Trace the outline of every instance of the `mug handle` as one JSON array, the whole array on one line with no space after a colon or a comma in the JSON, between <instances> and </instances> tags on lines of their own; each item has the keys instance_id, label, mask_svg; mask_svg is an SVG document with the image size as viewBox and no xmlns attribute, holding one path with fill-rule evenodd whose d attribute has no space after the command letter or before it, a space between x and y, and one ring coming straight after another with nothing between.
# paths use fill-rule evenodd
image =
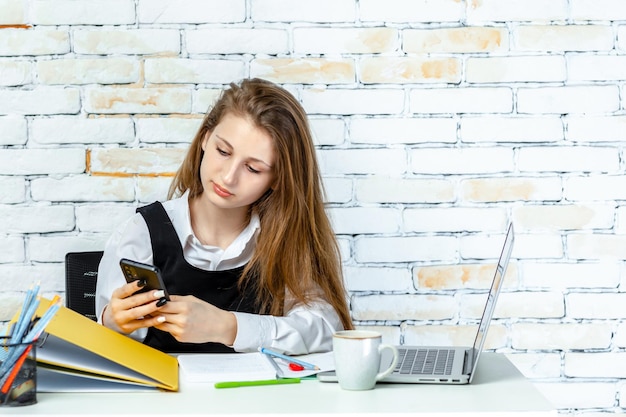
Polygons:
<instances>
[{"instance_id":1,"label":"mug handle","mask_svg":"<svg viewBox=\"0 0 626 417\"><path fill-rule=\"evenodd\" d=\"M381 353L386 349L392 350L393 354L393 359L391 364L387 370L380 372L376 375L376 381L379 381L387 376L392 373L396 366L398 359L398 352L395 346L384 344L380 344L378 348L378 352Z\"/></svg>"}]
</instances>

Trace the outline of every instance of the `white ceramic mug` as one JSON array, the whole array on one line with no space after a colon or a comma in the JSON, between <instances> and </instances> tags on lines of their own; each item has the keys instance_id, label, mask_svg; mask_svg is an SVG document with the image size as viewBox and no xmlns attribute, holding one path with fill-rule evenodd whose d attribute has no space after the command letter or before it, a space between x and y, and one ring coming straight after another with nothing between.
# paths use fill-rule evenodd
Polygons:
<instances>
[{"instance_id":1,"label":"white ceramic mug","mask_svg":"<svg viewBox=\"0 0 626 417\"><path fill-rule=\"evenodd\" d=\"M377 381L381 380L392 372L397 364L398 356L397 349L393 346L382 343L382 335L376 331L354 330L336 332L333 336L333 348L336 373L340 387L347 390L368 390L373 389ZM386 349L392 350L393 359L390 367L384 371L379 372L382 352Z\"/></svg>"}]
</instances>

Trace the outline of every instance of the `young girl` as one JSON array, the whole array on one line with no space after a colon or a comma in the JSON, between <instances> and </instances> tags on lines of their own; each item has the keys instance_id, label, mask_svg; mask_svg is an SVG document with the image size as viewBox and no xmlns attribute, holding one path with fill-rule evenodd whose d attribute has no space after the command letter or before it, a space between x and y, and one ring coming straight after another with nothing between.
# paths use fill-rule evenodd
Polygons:
<instances>
[{"instance_id":1,"label":"young girl","mask_svg":"<svg viewBox=\"0 0 626 417\"><path fill-rule=\"evenodd\" d=\"M249 79L226 89L212 109L207 113L169 190L168 200L143 207L114 233L107 243L99 269L96 294L96 312L102 324L166 352L212 352L253 351L262 346L293 355L332 350L332 333L338 330L352 328L342 277L338 245L324 209L322 185L306 114L295 98L281 87L261 79ZM154 265L161 270L171 300L163 305L158 300L164 295L157 291L133 294L140 289L141 281L126 283L119 265L121 257Z\"/></svg>"}]
</instances>

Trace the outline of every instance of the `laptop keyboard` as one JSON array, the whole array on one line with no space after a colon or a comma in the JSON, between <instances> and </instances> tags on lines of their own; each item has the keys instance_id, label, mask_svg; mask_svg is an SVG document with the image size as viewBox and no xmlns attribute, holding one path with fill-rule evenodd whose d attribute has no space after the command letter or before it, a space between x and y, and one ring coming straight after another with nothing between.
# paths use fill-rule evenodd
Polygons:
<instances>
[{"instance_id":1,"label":"laptop keyboard","mask_svg":"<svg viewBox=\"0 0 626 417\"><path fill-rule=\"evenodd\" d=\"M399 359L393 374L422 375L449 375L451 374L455 351L446 349L412 349L398 348Z\"/></svg>"}]
</instances>

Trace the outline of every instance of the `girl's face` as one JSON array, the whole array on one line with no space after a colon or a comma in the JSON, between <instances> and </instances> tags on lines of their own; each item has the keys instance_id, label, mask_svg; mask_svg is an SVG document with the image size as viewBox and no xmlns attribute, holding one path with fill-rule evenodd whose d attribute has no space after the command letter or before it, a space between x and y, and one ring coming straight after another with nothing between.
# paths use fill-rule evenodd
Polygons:
<instances>
[{"instance_id":1,"label":"girl's face","mask_svg":"<svg viewBox=\"0 0 626 417\"><path fill-rule=\"evenodd\" d=\"M201 146L204 152L200 168L201 181L204 188L203 197L218 207L224 209L247 208L265 194L271 187L275 179L275 173L273 168L275 160L275 152L272 138L263 130L259 129L246 118L230 114L226 114L212 132L208 133Z\"/></svg>"}]
</instances>

